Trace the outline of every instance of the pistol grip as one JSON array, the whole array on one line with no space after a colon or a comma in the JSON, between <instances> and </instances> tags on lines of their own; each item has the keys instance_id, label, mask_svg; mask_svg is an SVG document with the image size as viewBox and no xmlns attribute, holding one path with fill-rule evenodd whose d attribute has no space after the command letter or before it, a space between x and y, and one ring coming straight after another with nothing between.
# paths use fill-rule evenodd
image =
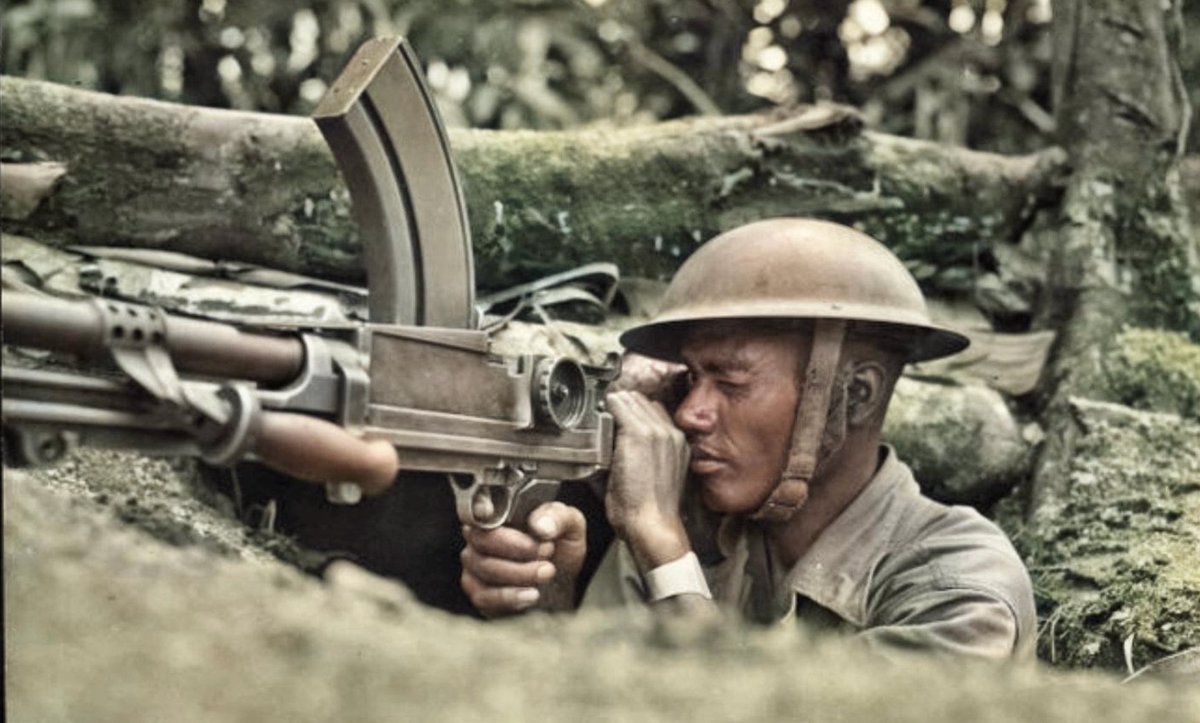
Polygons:
<instances>
[{"instance_id":1,"label":"pistol grip","mask_svg":"<svg viewBox=\"0 0 1200 723\"><path fill-rule=\"evenodd\" d=\"M522 530L528 531L528 518L535 509L541 505L556 499L561 483L556 480L550 480L534 479L517 491L507 524Z\"/></svg>"}]
</instances>

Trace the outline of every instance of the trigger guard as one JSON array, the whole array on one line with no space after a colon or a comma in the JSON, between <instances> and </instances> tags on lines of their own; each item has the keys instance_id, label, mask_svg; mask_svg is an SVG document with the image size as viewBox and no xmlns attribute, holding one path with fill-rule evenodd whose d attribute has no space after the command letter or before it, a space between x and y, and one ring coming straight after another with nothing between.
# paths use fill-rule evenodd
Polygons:
<instances>
[{"instance_id":1,"label":"trigger guard","mask_svg":"<svg viewBox=\"0 0 1200 723\"><path fill-rule=\"evenodd\" d=\"M512 515L514 497L504 485L486 484L473 477L465 486L455 474L447 474L448 480L455 496L457 516L463 524L486 530L499 528L509 521ZM502 497L504 504L489 517L485 519L476 518L474 509L476 496L481 493L487 493L488 488L495 488L503 491ZM491 496L491 501L495 504L496 496Z\"/></svg>"},{"instance_id":2,"label":"trigger guard","mask_svg":"<svg viewBox=\"0 0 1200 723\"><path fill-rule=\"evenodd\" d=\"M509 485L478 482L478 478L472 478L470 484L464 485L453 475L448 475L456 500L456 509L461 522L480 529L495 529L505 525L523 528L528 517L537 507L556 498L561 482L556 480L525 478L518 483ZM476 519L474 502L478 493L487 493L492 488L500 493L490 497L494 506L498 499L503 503L496 506L493 514L485 519Z\"/></svg>"}]
</instances>

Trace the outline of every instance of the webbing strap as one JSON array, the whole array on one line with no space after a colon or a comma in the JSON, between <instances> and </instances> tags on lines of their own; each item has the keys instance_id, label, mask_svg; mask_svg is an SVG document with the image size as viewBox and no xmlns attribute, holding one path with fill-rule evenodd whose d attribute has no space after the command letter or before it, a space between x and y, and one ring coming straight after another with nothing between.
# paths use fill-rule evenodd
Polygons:
<instances>
[{"instance_id":1,"label":"webbing strap","mask_svg":"<svg viewBox=\"0 0 1200 723\"><path fill-rule=\"evenodd\" d=\"M828 416L833 384L841 354L847 323L839 319L819 319L814 321L813 342L793 426L788 461L780 481L770 496L754 514L753 519L774 522L787 521L805 502L808 495L808 484L815 470Z\"/></svg>"}]
</instances>

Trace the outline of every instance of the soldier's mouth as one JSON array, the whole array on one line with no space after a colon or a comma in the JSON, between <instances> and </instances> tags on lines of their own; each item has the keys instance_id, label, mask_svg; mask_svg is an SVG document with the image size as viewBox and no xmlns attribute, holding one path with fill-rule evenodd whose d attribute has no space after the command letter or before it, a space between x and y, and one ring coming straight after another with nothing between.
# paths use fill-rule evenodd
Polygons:
<instances>
[{"instance_id":1,"label":"soldier's mouth","mask_svg":"<svg viewBox=\"0 0 1200 723\"><path fill-rule=\"evenodd\" d=\"M691 453L690 469L693 473L702 474L715 472L724 467L726 463L724 459L708 450L701 447L693 447Z\"/></svg>"}]
</instances>

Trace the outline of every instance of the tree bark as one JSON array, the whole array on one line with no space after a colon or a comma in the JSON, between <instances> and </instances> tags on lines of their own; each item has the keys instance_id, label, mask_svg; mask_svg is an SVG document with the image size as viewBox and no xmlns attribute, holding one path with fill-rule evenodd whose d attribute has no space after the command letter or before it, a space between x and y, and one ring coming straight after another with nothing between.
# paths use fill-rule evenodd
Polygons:
<instances>
[{"instance_id":1,"label":"tree bark","mask_svg":"<svg viewBox=\"0 0 1200 723\"><path fill-rule=\"evenodd\" d=\"M1126 323L1186 330L1200 339L1200 262L1180 180L1179 164L1191 114L1177 61L1179 6L1150 0L1064 0L1055 4L1055 96L1058 127L1072 166L1061 209L1045 219L1030 237L1052 269L1040 323L1060 330L1059 342L1043 381L1043 421L1049 434L1035 471L1029 510L1034 521L1053 524L1055 501L1066 494L1078 431L1069 400L1074 396L1090 396L1097 387L1107 347Z\"/></svg>"},{"instance_id":2,"label":"tree bark","mask_svg":"<svg viewBox=\"0 0 1200 723\"><path fill-rule=\"evenodd\" d=\"M836 107L811 109L791 118L768 115L687 120L631 129L543 133L452 130L451 140L466 189L480 286L495 288L593 260L613 260L629 275L666 277L704 239L742 222L766 216L807 215L854 221L893 247L929 288L968 292L974 274L996 245L1017 242L1039 202L1054 196L1062 154L1053 150L1032 156L1006 157L861 131L853 114ZM68 169L32 212L4 214L5 230L61 244L106 244L148 247L256 263L332 279L358 281L362 277L356 232L349 215L347 195L315 125L306 118L209 109L82 91L43 82L4 78L0 82L0 122L5 162L58 162Z\"/></svg>"}]
</instances>

